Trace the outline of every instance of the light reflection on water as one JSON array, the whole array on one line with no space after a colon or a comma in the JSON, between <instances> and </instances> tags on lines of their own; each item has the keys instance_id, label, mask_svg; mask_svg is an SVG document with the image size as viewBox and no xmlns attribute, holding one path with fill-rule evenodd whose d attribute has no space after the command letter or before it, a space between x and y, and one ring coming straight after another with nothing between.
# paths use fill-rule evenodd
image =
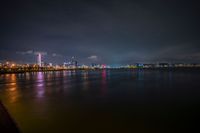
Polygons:
<instances>
[{"instance_id":1,"label":"light reflection on water","mask_svg":"<svg viewBox=\"0 0 200 133\"><path fill-rule=\"evenodd\" d=\"M40 82L36 82L36 87L37 97L40 98L44 97L45 90L45 86L44 75L42 72L38 72L37 75L37 81L38 81Z\"/></svg>"},{"instance_id":2,"label":"light reflection on water","mask_svg":"<svg viewBox=\"0 0 200 133\"><path fill-rule=\"evenodd\" d=\"M17 81L16 76L15 74L11 74L10 77L9 83L10 81L10 83L6 85L8 86L7 89L7 95L9 96L10 102L11 103L15 103L18 99L19 95L20 95L18 91L19 91L18 88L17 84L15 83L17 82L16 79Z\"/></svg>"},{"instance_id":3,"label":"light reflection on water","mask_svg":"<svg viewBox=\"0 0 200 133\"><path fill-rule=\"evenodd\" d=\"M89 82L88 77L89 79L88 75L88 71L84 71L82 74L83 81L82 85L83 85L82 89L85 91L87 91L89 88Z\"/></svg>"},{"instance_id":4,"label":"light reflection on water","mask_svg":"<svg viewBox=\"0 0 200 133\"><path fill-rule=\"evenodd\" d=\"M164 126L166 131L171 131L171 122L173 126L177 122L183 124L181 121L182 116L189 119L195 115L195 112L191 113L188 109L193 109L197 112L198 110L195 105L200 101L199 97L200 93L199 89L200 85L199 81L200 77L200 71L175 71L141 70L102 70L100 71L80 71L46 72L0 75L0 95L1 99L17 122L24 133L45 132L53 133L61 131L68 132L79 132L83 131L92 132L130 132L128 131L134 132L141 131L158 132L162 130L158 128ZM154 125L159 125L158 127Z\"/></svg>"},{"instance_id":5,"label":"light reflection on water","mask_svg":"<svg viewBox=\"0 0 200 133\"><path fill-rule=\"evenodd\" d=\"M107 89L107 74L106 70L103 70L101 76L102 74L101 88L101 95L104 96L106 95Z\"/></svg>"}]
</instances>

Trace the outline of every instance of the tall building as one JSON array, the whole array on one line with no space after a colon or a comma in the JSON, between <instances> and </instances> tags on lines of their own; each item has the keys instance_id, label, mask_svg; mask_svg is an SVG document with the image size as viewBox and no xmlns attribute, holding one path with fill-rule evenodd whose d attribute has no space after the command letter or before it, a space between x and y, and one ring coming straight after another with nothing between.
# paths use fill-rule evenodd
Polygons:
<instances>
[{"instance_id":1,"label":"tall building","mask_svg":"<svg viewBox=\"0 0 200 133\"><path fill-rule=\"evenodd\" d=\"M64 63L64 67L65 66L72 68L76 68L78 65L78 63L75 59L75 57L72 57L71 60L68 61L70 62Z\"/></svg>"},{"instance_id":2,"label":"tall building","mask_svg":"<svg viewBox=\"0 0 200 133\"><path fill-rule=\"evenodd\" d=\"M39 66L40 68L42 65L42 57L41 53L38 53L37 58L37 63Z\"/></svg>"},{"instance_id":3,"label":"tall building","mask_svg":"<svg viewBox=\"0 0 200 133\"><path fill-rule=\"evenodd\" d=\"M75 59L74 55L71 59L71 65L75 67L77 67L78 63Z\"/></svg>"}]
</instances>

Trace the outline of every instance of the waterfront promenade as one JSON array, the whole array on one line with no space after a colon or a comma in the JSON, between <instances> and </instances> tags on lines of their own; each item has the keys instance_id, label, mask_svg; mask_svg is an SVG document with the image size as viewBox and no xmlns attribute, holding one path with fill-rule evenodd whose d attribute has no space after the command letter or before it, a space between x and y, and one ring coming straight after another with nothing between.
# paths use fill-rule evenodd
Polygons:
<instances>
[{"instance_id":1,"label":"waterfront promenade","mask_svg":"<svg viewBox=\"0 0 200 133\"><path fill-rule=\"evenodd\" d=\"M1 102L0 100L0 132L3 133L20 133L19 129L18 129L16 124L13 120L11 116L9 114L6 109Z\"/></svg>"}]
</instances>

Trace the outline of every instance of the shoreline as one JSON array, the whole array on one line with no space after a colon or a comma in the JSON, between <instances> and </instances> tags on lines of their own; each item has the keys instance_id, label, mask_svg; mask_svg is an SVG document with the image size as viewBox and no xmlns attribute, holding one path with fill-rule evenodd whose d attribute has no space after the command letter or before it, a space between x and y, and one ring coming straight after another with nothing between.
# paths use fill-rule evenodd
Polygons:
<instances>
[{"instance_id":1,"label":"shoreline","mask_svg":"<svg viewBox=\"0 0 200 133\"><path fill-rule=\"evenodd\" d=\"M104 70L200 70L200 67L161 67L159 68L106 68L102 69L98 68L89 68L85 69L81 68L73 69L61 69L45 70L26 70L18 71L14 70L6 71L0 71L0 74L16 74L25 73L40 72L50 72L65 71L97 71L101 70L99 71Z\"/></svg>"}]
</instances>

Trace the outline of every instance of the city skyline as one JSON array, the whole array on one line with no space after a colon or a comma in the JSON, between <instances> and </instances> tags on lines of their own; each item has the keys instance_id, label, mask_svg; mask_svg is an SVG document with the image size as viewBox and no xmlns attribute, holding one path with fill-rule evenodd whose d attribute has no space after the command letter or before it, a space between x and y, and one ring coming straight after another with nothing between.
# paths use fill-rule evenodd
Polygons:
<instances>
[{"instance_id":1,"label":"city skyline","mask_svg":"<svg viewBox=\"0 0 200 133\"><path fill-rule=\"evenodd\" d=\"M81 64L99 63L97 64L126 64L138 62L175 62L198 63L200 62L199 34L199 25L200 19L198 12L198 4L192 1L168 1L164 2L154 0L152 1L133 1L129 0L121 1L113 1L115 0L105 1L96 0L90 1L80 1L82 0L68 1L61 0L55 1L51 0L45 1L22 1L3 2L1 10L4 13L2 17L0 34L2 35L1 41L0 57L0 61L5 61L7 60L24 63L35 63L35 54L42 51L46 62L59 63L59 65L74 55Z\"/></svg>"},{"instance_id":2,"label":"city skyline","mask_svg":"<svg viewBox=\"0 0 200 133\"><path fill-rule=\"evenodd\" d=\"M55 61L56 62L49 62L46 60L45 59L45 55L46 57L47 53L39 52L35 52L33 56L34 56L34 61L30 62L21 61L7 60L0 60L0 64L8 64L13 65L11 64L26 65L38 65L39 67L46 66L55 66L57 65L62 66L76 64L75 66L83 66L81 65L91 66L95 64L98 65L105 65L113 67L120 67L128 65L144 64L148 65L152 64L156 65L157 64L163 64L173 65L177 64L194 65L199 65L200 63L200 62L196 62L188 61L190 62L178 61L164 61L166 60L161 61L157 60L158 61L150 61L152 62L144 61L136 61L138 62L131 61L123 64L121 63L115 64L109 63L111 64L107 64L103 62L97 62L96 60L96 56L92 56L88 57L88 59L90 58L92 59L91 62L87 63L83 62L79 62L78 58L77 58L74 56L66 58L61 62L60 63ZM24 55L26 55L25 53Z\"/></svg>"},{"instance_id":3,"label":"city skyline","mask_svg":"<svg viewBox=\"0 0 200 133\"><path fill-rule=\"evenodd\" d=\"M175 133L197 131L200 129L196 126L200 110L200 81L200 13L199 1L195 0L2 0L0 6L1 18L0 27L0 133L135 133Z\"/></svg>"}]
</instances>

